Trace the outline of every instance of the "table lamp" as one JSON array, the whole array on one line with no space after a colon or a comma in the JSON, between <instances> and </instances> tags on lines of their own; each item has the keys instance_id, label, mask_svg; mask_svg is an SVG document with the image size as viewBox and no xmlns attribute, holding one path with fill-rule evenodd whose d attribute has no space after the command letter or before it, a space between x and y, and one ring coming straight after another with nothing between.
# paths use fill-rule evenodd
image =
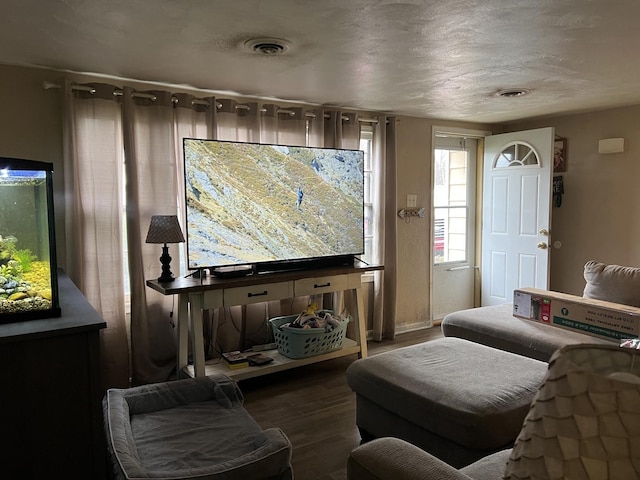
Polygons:
<instances>
[{"instance_id":1,"label":"table lamp","mask_svg":"<svg viewBox=\"0 0 640 480\"><path fill-rule=\"evenodd\" d=\"M162 265L162 274L158 279L158 283L171 282L175 280L170 268L171 257L168 252L168 243L181 243L185 241L184 237L179 224L177 216L173 215L152 215L149 228L146 243L163 244L160 260Z\"/></svg>"},{"instance_id":2,"label":"table lamp","mask_svg":"<svg viewBox=\"0 0 640 480\"><path fill-rule=\"evenodd\" d=\"M507 464L504 479L516 480L527 479L545 480L552 479L597 479L618 480L640 478L640 382L640 360L634 363L637 350L615 346L583 344L563 347L552 355L543 384L535 396Z\"/></svg>"}]
</instances>

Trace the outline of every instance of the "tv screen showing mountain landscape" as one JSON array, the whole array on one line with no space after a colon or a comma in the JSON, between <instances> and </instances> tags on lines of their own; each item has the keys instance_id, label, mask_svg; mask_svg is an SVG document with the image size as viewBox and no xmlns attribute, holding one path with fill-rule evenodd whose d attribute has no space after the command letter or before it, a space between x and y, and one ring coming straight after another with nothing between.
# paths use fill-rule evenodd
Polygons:
<instances>
[{"instance_id":1,"label":"tv screen showing mountain landscape","mask_svg":"<svg viewBox=\"0 0 640 480\"><path fill-rule=\"evenodd\" d=\"M364 249L364 235L363 171L364 155L362 151L258 144L194 139L184 139L188 266L194 269L362 254Z\"/></svg>"}]
</instances>

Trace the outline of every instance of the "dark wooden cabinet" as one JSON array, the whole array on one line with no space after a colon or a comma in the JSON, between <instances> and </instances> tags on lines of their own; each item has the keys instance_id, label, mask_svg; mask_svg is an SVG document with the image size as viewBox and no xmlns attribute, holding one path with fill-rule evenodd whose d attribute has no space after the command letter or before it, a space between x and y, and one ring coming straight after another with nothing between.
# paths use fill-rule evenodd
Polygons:
<instances>
[{"instance_id":1,"label":"dark wooden cabinet","mask_svg":"<svg viewBox=\"0 0 640 480\"><path fill-rule=\"evenodd\" d=\"M105 479L105 449L101 407L102 397L99 362L99 330L106 327L105 322L66 275L59 271L59 286L61 317L0 325L0 430L2 437L0 455L2 478L49 478L58 475L64 478Z\"/></svg>"}]
</instances>

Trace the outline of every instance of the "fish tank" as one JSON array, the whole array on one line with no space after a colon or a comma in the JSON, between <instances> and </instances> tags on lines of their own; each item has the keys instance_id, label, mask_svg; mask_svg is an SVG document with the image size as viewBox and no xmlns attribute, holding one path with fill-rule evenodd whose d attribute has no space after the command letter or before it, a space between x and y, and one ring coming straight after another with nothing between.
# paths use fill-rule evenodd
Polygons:
<instances>
[{"instance_id":1,"label":"fish tank","mask_svg":"<svg viewBox=\"0 0 640 480\"><path fill-rule=\"evenodd\" d=\"M52 181L53 163L7 158L0 158L0 324L28 320L59 317L62 313L59 306L53 202L53 185Z\"/></svg>"}]
</instances>

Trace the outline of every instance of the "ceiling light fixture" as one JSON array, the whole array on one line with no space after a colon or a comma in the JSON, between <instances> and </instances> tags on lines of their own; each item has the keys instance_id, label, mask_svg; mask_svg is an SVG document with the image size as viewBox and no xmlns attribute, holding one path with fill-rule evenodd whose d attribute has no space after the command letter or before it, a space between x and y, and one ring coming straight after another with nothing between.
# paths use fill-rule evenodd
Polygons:
<instances>
[{"instance_id":1,"label":"ceiling light fixture","mask_svg":"<svg viewBox=\"0 0 640 480\"><path fill-rule=\"evenodd\" d=\"M496 96L507 98L519 97L524 96L530 93L530 89L520 88L512 88L510 89L506 89L500 90L495 93Z\"/></svg>"},{"instance_id":2,"label":"ceiling light fixture","mask_svg":"<svg viewBox=\"0 0 640 480\"><path fill-rule=\"evenodd\" d=\"M290 42L282 39L272 38L257 38L248 40L244 44L245 48L254 53L266 56L281 55L290 49Z\"/></svg>"}]
</instances>

